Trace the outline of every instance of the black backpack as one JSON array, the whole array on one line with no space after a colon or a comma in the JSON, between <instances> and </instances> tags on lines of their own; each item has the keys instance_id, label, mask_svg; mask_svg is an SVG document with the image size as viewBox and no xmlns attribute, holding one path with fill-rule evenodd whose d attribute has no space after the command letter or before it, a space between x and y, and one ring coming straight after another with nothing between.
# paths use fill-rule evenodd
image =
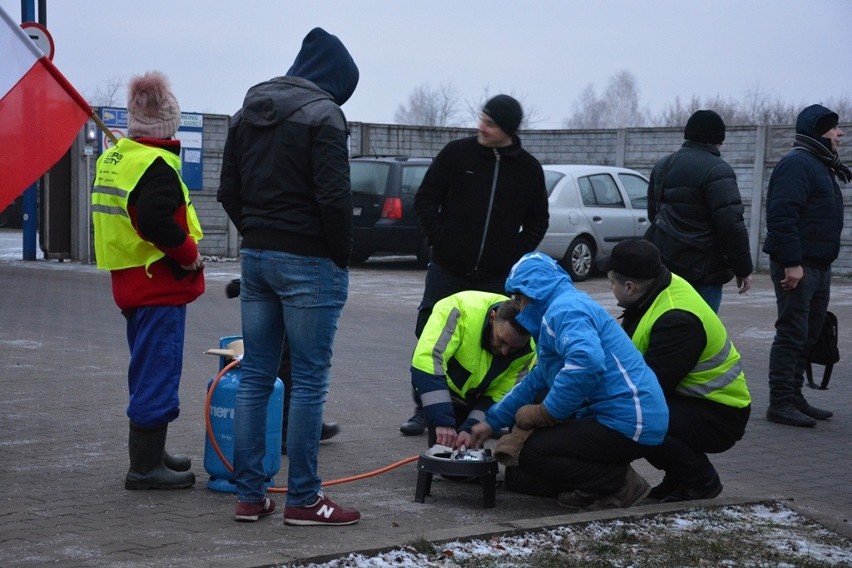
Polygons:
<instances>
[{"instance_id":1,"label":"black backpack","mask_svg":"<svg viewBox=\"0 0 852 568\"><path fill-rule=\"evenodd\" d=\"M838 362L840 358L838 346L838 320L834 313L827 311L818 339L811 349L807 357L806 372L809 387L823 390L827 390L834 364ZM819 387L814 383L812 366L813 362L825 366L823 378Z\"/></svg>"}]
</instances>

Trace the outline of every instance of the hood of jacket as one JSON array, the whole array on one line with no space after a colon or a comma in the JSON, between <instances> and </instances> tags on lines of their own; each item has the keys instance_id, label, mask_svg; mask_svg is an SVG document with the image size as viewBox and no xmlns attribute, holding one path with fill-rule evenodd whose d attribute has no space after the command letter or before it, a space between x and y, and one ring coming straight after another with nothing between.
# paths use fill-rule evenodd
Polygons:
<instances>
[{"instance_id":1,"label":"hood of jacket","mask_svg":"<svg viewBox=\"0 0 852 568\"><path fill-rule=\"evenodd\" d=\"M296 111L310 103L321 100L334 100L330 95L309 81L295 77L277 77L261 83L250 88L244 100L243 107L233 120L240 118L255 127L264 128L273 126L285 120Z\"/></svg>"},{"instance_id":2,"label":"hood of jacket","mask_svg":"<svg viewBox=\"0 0 852 568\"><path fill-rule=\"evenodd\" d=\"M338 106L342 106L353 94L359 79L359 70L347 49L339 39L321 28L317 27L310 31L303 40L301 48L293 64L285 75L292 77L298 77L309 81L330 95Z\"/></svg>"},{"instance_id":3,"label":"hood of jacket","mask_svg":"<svg viewBox=\"0 0 852 568\"><path fill-rule=\"evenodd\" d=\"M822 105L816 104L807 107L801 111L797 118L796 125L796 133L805 135L818 141L830 151L833 153L832 142L827 138L823 137L824 132L818 132L817 124L824 116L831 115L837 118L837 114Z\"/></svg>"},{"instance_id":4,"label":"hood of jacket","mask_svg":"<svg viewBox=\"0 0 852 568\"><path fill-rule=\"evenodd\" d=\"M511 269L505 285L507 294L521 293L532 301L516 316L516 321L532 334L536 342L538 342L542 319L548 307L552 302L566 287L573 288L573 284L569 274L556 263L551 257L539 252L534 252L523 255Z\"/></svg>"}]
</instances>

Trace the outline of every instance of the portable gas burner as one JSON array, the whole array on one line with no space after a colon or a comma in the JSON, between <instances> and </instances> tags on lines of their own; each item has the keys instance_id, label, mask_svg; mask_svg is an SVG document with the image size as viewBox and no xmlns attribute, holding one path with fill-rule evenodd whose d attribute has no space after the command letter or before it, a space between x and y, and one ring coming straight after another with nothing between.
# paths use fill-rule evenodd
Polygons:
<instances>
[{"instance_id":1,"label":"portable gas burner","mask_svg":"<svg viewBox=\"0 0 852 568\"><path fill-rule=\"evenodd\" d=\"M495 507L496 485L496 478L499 468L498 462L492 455L490 449L466 449L454 450L448 447L436 444L420 455L417 466L418 470L418 477L415 498L416 502L423 503L426 495L430 495L431 486L433 475L437 474L452 479L478 479L483 491L483 505L486 509Z\"/></svg>"}]
</instances>

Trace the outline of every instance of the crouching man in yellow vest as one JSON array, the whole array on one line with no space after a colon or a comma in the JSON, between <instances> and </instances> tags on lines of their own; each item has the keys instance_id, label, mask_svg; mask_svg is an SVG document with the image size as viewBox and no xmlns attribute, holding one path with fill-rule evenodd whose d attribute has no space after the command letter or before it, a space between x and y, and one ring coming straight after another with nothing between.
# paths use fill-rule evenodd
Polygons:
<instances>
[{"instance_id":1,"label":"crouching man in yellow vest","mask_svg":"<svg viewBox=\"0 0 852 568\"><path fill-rule=\"evenodd\" d=\"M99 156L92 194L92 210L97 267L111 272L113 298L126 320L126 332L130 353L128 376L129 398L127 413L130 420L129 447L130 467L125 479L125 489L174 489L191 487L195 481L189 458L166 453L165 444L168 424L178 417L180 410L178 392L181 375L187 305L204 293L203 261L197 247L202 232L186 186L180 178L180 142L173 139L180 123L180 109L165 76L156 71L132 78L129 85L128 108L128 136Z\"/></svg>"},{"instance_id":2,"label":"crouching man in yellow vest","mask_svg":"<svg viewBox=\"0 0 852 568\"><path fill-rule=\"evenodd\" d=\"M705 454L725 452L743 437L749 417L751 400L739 355L719 318L690 284L664 267L655 244L642 240L629 240L616 244L610 256L602 260L600 268L607 272L613 294L623 309L622 326L659 380L669 408L669 428L662 445L650 449L644 457L657 468L665 472L664 480L650 491L649 500L667 502L714 498L722 492L719 475Z\"/></svg>"},{"instance_id":3,"label":"crouching man in yellow vest","mask_svg":"<svg viewBox=\"0 0 852 568\"><path fill-rule=\"evenodd\" d=\"M470 433L472 426L483 419L487 410L528 373L535 360L535 351L529 333L514 321L520 307L517 302L499 294L477 291L464 291L452 295L436 303L419 339L413 355L411 370L412 383L423 402L424 412L428 428L428 442L431 447L436 443L450 447L470 446Z\"/></svg>"}]
</instances>

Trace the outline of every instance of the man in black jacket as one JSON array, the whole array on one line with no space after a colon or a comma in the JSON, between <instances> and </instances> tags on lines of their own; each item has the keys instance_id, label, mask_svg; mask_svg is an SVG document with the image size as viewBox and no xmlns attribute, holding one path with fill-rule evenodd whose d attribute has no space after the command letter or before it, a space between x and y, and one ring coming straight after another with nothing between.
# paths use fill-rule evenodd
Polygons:
<instances>
[{"instance_id":1,"label":"man in black jacket","mask_svg":"<svg viewBox=\"0 0 852 568\"><path fill-rule=\"evenodd\" d=\"M516 133L523 119L521 104L511 96L500 94L487 101L482 110L477 136L453 141L446 145L431 164L415 197L415 209L431 246L431 261L427 270L423 297L419 307L415 335L419 337L436 302L450 295L465 290L477 290L503 294L505 281L512 266L522 255L536 249L548 227L548 204L543 171L538 160L521 147L521 142ZM415 394L415 414L399 428L404 435L421 435L426 426L421 405Z\"/></svg>"},{"instance_id":2,"label":"man in black jacket","mask_svg":"<svg viewBox=\"0 0 852 568\"><path fill-rule=\"evenodd\" d=\"M295 525L349 525L361 519L358 511L333 504L322 492L317 460L324 404L329 386L330 357L337 324L348 294L348 264L352 246L352 202L348 156L348 126L340 106L352 96L360 74L350 54L338 38L317 27L305 36L299 54L285 76L274 78L249 88L242 109L232 118L224 150L218 198L243 238L241 252L241 321L245 350L234 418L234 469L238 501L234 517L238 521L255 521L274 512L276 504L266 496L263 463L267 404L276 378L285 337L290 350L292 391L289 397L289 423L287 431L288 477L284 523Z\"/></svg>"},{"instance_id":3,"label":"man in black jacket","mask_svg":"<svg viewBox=\"0 0 852 568\"><path fill-rule=\"evenodd\" d=\"M719 475L706 454L725 452L743 437L750 415L751 399L739 355L720 319L688 283L663 267L657 247L645 240L627 240L616 244L611 255L601 261L600 268L607 272L613 294L624 311L621 317L622 326L657 377L664 392L669 410L669 425L663 444L648 449L644 457L654 466L665 471L664 480L650 491L649 499L666 502L713 498L723 490Z\"/></svg>"},{"instance_id":4,"label":"man in black jacket","mask_svg":"<svg viewBox=\"0 0 852 568\"><path fill-rule=\"evenodd\" d=\"M770 352L769 371L770 402L767 412L767 420L782 424L809 427L832 416L832 412L811 406L802 395L807 354L818 338L830 299L831 264L839 255L841 234L844 222L844 205L837 178L846 183L852 182L852 171L839 160L838 149L844 131L838 126L839 115L820 105L811 105L804 109L797 118L794 148L780 160L770 176L766 207L767 234L763 249L770 257L770 273L775 291L778 316L775 326L776 332Z\"/></svg>"},{"instance_id":5,"label":"man in black jacket","mask_svg":"<svg viewBox=\"0 0 852 568\"><path fill-rule=\"evenodd\" d=\"M720 147L725 138L725 125L721 117L713 110L698 110L690 117L685 127L682 149L656 162L651 174L648 189L648 216L651 223L645 237L657 246L668 269L688 281L717 313L721 303L722 286L735 276L740 294L750 290L752 266L748 234L743 217L743 207L734 171L720 156Z\"/></svg>"}]
</instances>

